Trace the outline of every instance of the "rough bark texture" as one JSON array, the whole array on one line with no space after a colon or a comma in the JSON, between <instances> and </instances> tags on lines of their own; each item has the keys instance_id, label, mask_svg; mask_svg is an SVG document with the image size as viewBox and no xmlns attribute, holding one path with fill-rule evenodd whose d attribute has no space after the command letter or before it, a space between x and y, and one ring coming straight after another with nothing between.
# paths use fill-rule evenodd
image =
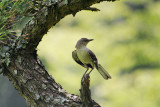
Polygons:
<instances>
[{"instance_id":1,"label":"rough bark texture","mask_svg":"<svg viewBox=\"0 0 160 107\"><path fill-rule=\"evenodd\" d=\"M99 104L95 104L94 102L95 101L91 99L91 92L89 88L90 86L90 77L87 73L84 77L84 78L81 79L81 84L80 95L82 103L82 107L100 107L100 105Z\"/></svg>"},{"instance_id":2,"label":"rough bark texture","mask_svg":"<svg viewBox=\"0 0 160 107\"><path fill-rule=\"evenodd\" d=\"M52 2L48 4L44 2L42 7L33 17L26 25L22 31L21 36L18 37L15 33L13 35L12 33L8 35L7 39L0 40L0 72L3 72L4 75L7 76L14 86L19 92L21 96L25 98L28 106L35 107L79 107L83 105L85 107L98 107L99 105L91 99L89 87L89 76L82 82L81 95L81 99L79 96L67 93L48 73L38 58L37 59L36 48L41 40L44 34L46 34L49 29L57 23L64 17L69 14L75 15L79 10L85 10L98 11L98 9L88 7L93 4L98 3L102 1L115 1L113 0L59 0L55 1L51 0Z\"/></svg>"},{"instance_id":3,"label":"rough bark texture","mask_svg":"<svg viewBox=\"0 0 160 107\"><path fill-rule=\"evenodd\" d=\"M69 14L73 14L74 15L78 12L82 10L86 10L87 8L93 4L98 3L104 1L116 1L114 0L67 0L58 0L57 2L44 6L43 7L26 26L23 30L22 32L22 36L24 36L28 37L27 43L28 41L27 47L29 50L30 51L34 51L37 46L38 45L40 40L42 39L43 35L47 33L48 29L49 29L54 25L59 22L62 18Z\"/></svg>"},{"instance_id":4,"label":"rough bark texture","mask_svg":"<svg viewBox=\"0 0 160 107\"><path fill-rule=\"evenodd\" d=\"M18 54L18 56L14 56L9 66L6 68L5 69L4 75L8 76L8 77L13 84L14 84L15 88L19 91L20 95L26 99L27 105L34 107L62 107L79 106L81 105L81 101L79 97L75 95L72 95L68 93L58 84L55 81L47 72L44 68L44 67L39 60L35 57L34 53L21 53L23 54Z\"/></svg>"}]
</instances>

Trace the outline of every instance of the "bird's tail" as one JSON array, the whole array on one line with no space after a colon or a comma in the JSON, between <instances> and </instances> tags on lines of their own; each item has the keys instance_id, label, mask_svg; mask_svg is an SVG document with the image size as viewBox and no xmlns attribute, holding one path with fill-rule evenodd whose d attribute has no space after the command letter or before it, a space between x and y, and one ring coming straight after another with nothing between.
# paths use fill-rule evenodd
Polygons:
<instances>
[{"instance_id":1,"label":"bird's tail","mask_svg":"<svg viewBox=\"0 0 160 107\"><path fill-rule=\"evenodd\" d=\"M97 68L98 72L102 75L103 78L107 80L110 79L111 79L111 77L109 73L99 64L98 64L96 68Z\"/></svg>"}]
</instances>

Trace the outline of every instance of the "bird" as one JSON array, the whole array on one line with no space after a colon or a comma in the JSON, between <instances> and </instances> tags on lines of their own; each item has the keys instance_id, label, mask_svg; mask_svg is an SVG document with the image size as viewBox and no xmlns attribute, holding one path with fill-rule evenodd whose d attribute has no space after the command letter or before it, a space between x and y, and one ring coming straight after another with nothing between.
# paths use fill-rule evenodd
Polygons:
<instances>
[{"instance_id":1,"label":"bird","mask_svg":"<svg viewBox=\"0 0 160 107\"><path fill-rule=\"evenodd\" d=\"M91 69L88 74L89 75L92 71L95 67L96 68L98 72L102 75L103 78L107 80L110 79L111 79L111 77L109 73L100 65L102 64L99 64L96 56L88 47L87 49L87 44L91 41L95 40L94 39L80 38L82 39L78 40L76 45L75 48L77 49L72 52L72 57L74 60L76 62L83 67L86 68L85 74L84 72L82 79L83 78L84 78L90 67Z\"/></svg>"}]
</instances>

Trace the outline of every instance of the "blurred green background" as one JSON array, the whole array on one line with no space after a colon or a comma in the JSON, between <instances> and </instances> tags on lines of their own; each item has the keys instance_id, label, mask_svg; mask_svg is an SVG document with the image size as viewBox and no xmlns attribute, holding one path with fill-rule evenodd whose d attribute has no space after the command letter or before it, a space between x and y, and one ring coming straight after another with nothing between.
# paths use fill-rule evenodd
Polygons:
<instances>
[{"instance_id":1,"label":"blurred green background","mask_svg":"<svg viewBox=\"0 0 160 107\"><path fill-rule=\"evenodd\" d=\"M121 1L111 2L104 2L97 4L93 6L98 8L102 11L98 12L82 11L77 13L74 18L71 14L63 19L46 34L43 39L40 43L37 49L39 57L52 77L54 77L57 82L61 84L64 89L71 93L79 95L80 84L81 78L85 71L86 70L72 60L72 52L75 48L76 43L80 38L84 37L94 39L94 41L89 43L88 46L96 55L99 61L107 71L111 74L112 78L111 80L104 80L99 73L95 70L90 74L91 82L90 86L93 99L97 102L103 107L159 107L160 103L160 34L160 0L140 0L142 1L136 0L132 1L126 0ZM2 93L0 98L2 99Z\"/></svg>"},{"instance_id":2,"label":"blurred green background","mask_svg":"<svg viewBox=\"0 0 160 107\"><path fill-rule=\"evenodd\" d=\"M103 107L160 107L160 39L160 1L156 0L151 0L146 2L146 0L137 0L133 1L123 0L124 1L110 2L104 2L93 6L100 9L102 11L98 12L82 11L77 13L75 17L71 15L67 16L62 20L46 34L41 42L38 47L38 51L39 57L42 60L50 74L54 77L57 82L61 84L64 89L71 93L77 94L79 95L80 84L81 78L85 70L85 69L73 61L71 54L75 47L76 43L81 37L91 38L95 40L87 45L96 55L102 65L109 71L112 76L112 79L107 81L103 79L99 73L95 69L91 74L91 87L92 98L96 101Z\"/></svg>"}]
</instances>

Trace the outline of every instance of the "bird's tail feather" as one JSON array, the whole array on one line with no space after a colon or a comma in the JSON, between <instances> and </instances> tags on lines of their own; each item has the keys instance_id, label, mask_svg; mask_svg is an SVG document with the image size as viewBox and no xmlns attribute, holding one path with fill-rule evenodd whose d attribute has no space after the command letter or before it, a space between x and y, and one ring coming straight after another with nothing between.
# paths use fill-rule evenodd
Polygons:
<instances>
[{"instance_id":1,"label":"bird's tail feather","mask_svg":"<svg viewBox=\"0 0 160 107\"><path fill-rule=\"evenodd\" d=\"M111 79L111 77L109 73L99 64L97 65L97 69L104 79L109 80L107 79Z\"/></svg>"}]
</instances>

